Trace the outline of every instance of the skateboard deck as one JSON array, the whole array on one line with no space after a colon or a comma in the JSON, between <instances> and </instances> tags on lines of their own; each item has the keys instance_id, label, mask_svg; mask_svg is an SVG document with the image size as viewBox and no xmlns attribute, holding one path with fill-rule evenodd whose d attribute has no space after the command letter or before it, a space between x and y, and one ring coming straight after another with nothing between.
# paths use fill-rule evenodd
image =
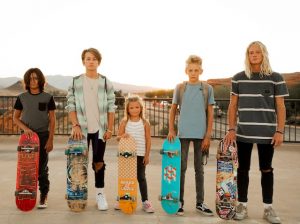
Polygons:
<instances>
[{"instance_id":1,"label":"skateboard deck","mask_svg":"<svg viewBox=\"0 0 300 224\"><path fill-rule=\"evenodd\" d=\"M88 189L88 148L86 138L84 138L81 140L74 140L71 138L69 138L66 151L65 149L65 154L67 157L67 179L66 198L68 206L72 211L76 212L80 212L84 210L87 205Z\"/></svg>"},{"instance_id":2,"label":"skateboard deck","mask_svg":"<svg viewBox=\"0 0 300 224\"><path fill-rule=\"evenodd\" d=\"M216 212L220 218L228 220L233 218L236 212L236 208L238 196L237 193L237 168L238 166L237 149L235 141L232 145L226 146L221 139L217 152L217 164L216 187Z\"/></svg>"},{"instance_id":3,"label":"skateboard deck","mask_svg":"<svg viewBox=\"0 0 300 224\"><path fill-rule=\"evenodd\" d=\"M17 168L16 183L15 200L17 208L23 211L29 211L33 209L36 205L37 191L38 175L39 169L39 137L35 132L32 137L27 137L24 133L20 136L17 150L18 152Z\"/></svg>"},{"instance_id":4,"label":"skateboard deck","mask_svg":"<svg viewBox=\"0 0 300 224\"><path fill-rule=\"evenodd\" d=\"M131 137L127 138L121 138L119 143L118 152L118 196L119 206L122 212L126 214L133 214L137 206L137 164L136 145L135 140Z\"/></svg>"},{"instance_id":5,"label":"skateboard deck","mask_svg":"<svg viewBox=\"0 0 300 224\"><path fill-rule=\"evenodd\" d=\"M164 211L169 214L176 214L180 206L180 183L181 161L181 146L179 138L176 138L173 142L169 142L166 138L163 143L162 148L160 152L162 155L162 162L161 185L161 194L158 199L161 201L161 205Z\"/></svg>"}]
</instances>

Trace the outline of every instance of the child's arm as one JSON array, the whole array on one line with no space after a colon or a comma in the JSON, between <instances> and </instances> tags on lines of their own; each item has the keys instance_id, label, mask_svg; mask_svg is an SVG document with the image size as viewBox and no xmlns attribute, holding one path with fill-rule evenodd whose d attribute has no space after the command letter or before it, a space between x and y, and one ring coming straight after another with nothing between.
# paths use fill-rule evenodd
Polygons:
<instances>
[{"instance_id":1,"label":"child's arm","mask_svg":"<svg viewBox=\"0 0 300 224\"><path fill-rule=\"evenodd\" d=\"M120 124L118 132L117 138L118 142L121 138L125 137L124 138L128 137L128 134L125 133L126 121L123 119Z\"/></svg>"},{"instance_id":2,"label":"child's arm","mask_svg":"<svg viewBox=\"0 0 300 224\"><path fill-rule=\"evenodd\" d=\"M20 118L21 116L22 110L18 110L16 109L14 110L13 119L14 123L21 129L24 131L25 135L28 135L26 136L31 137L33 133L33 131L22 122Z\"/></svg>"},{"instance_id":3,"label":"child's arm","mask_svg":"<svg viewBox=\"0 0 300 224\"><path fill-rule=\"evenodd\" d=\"M151 142L151 134L150 125L148 121L146 121L145 124L145 140L146 144L144 160L143 162L145 166L148 164L149 164L150 158Z\"/></svg>"},{"instance_id":4,"label":"child's arm","mask_svg":"<svg viewBox=\"0 0 300 224\"><path fill-rule=\"evenodd\" d=\"M207 122L206 133L202 142L202 147L201 145L202 150L207 151L209 149L210 145L211 135L213 124L213 106L211 103L209 106L208 104L207 113Z\"/></svg>"},{"instance_id":5,"label":"child's arm","mask_svg":"<svg viewBox=\"0 0 300 224\"><path fill-rule=\"evenodd\" d=\"M173 141L176 136L176 133L174 127L174 123L177 110L177 106L179 105L175 104L172 104L169 112L169 132L167 137L169 141Z\"/></svg>"},{"instance_id":6,"label":"child's arm","mask_svg":"<svg viewBox=\"0 0 300 224\"><path fill-rule=\"evenodd\" d=\"M56 119L55 114L55 110L49 110L49 137L45 146L46 151L47 153L53 150L53 143L55 128L55 123Z\"/></svg>"}]
</instances>

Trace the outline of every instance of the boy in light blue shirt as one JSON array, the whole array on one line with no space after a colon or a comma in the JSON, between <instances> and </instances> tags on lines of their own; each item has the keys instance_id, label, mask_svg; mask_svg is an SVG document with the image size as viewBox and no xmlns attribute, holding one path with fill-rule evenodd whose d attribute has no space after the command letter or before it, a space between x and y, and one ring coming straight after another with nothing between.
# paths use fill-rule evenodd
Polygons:
<instances>
[{"instance_id":1,"label":"boy in light blue shirt","mask_svg":"<svg viewBox=\"0 0 300 224\"><path fill-rule=\"evenodd\" d=\"M188 76L188 82L179 84L176 87L174 91L172 105L170 111L168 140L171 141L176 137L174 126L174 122L178 106L180 106L180 117L178 125L178 134L181 144L181 174L180 199L181 205L176 215L183 215L184 213L183 207L184 203L184 192L185 176L187 165L189 146L190 142L192 141L194 145L194 159L196 187L196 209L201 213L208 216L212 216L213 214L211 210L204 204L204 171L202 161L202 153L208 151L210 144L213 120L213 106L215 103L214 99L213 88L206 83L200 81L199 78L203 71L202 66L202 60L199 56L191 55L186 62L186 67L185 71Z\"/></svg>"}]
</instances>

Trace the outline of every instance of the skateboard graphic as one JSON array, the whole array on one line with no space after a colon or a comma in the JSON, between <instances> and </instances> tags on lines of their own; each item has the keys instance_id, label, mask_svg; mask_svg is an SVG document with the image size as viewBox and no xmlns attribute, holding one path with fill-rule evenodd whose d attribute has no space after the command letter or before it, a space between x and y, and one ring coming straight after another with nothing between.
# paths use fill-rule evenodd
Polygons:
<instances>
[{"instance_id":1,"label":"skateboard graphic","mask_svg":"<svg viewBox=\"0 0 300 224\"><path fill-rule=\"evenodd\" d=\"M136 145L135 140L131 137L127 138L121 138L119 143L118 152L118 196L117 198L119 202L119 206L122 212L126 214L133 214L137 206L137 164Z\"/></svg>"},{"instance_id":2,"label":"skateboard graphic","mask_svg":"<svg viewBox=\"0 0 300 224\"><path fill-rule=\"evenodd\" d=\"M67 156L67 182L66 195L65 197L67 201L68 206L72 211L76 212L80 212L84 210L87 205L88 189L88 148L86 138L84 138L81 140L74 140L71 138L69 138L67 148L65 151L65 155Z\"/></svg>"},{"instance_id":3,"label":"skateboard graphic","mask_svg":"<svg viewBox=\"0 0 300 224\"><path fill-rule=\"evenodd\" d=\"M220 218L228 220L233 218L236 212L237 198L238 200L237 189L237 170L238 164L236 143L235 142L227 147L224 143L223 140L221 140L218 147L217 154L217 163L216 186L216 212Z\"/></svg>"},{"instance_id":4,"label":"skateboard graphic","mask_svg":"<svg viewBox=\"0 0 300 224\"><path fill-rule=\"evenodd\" d=\"M32 137L28 137L24 134L21 134L18 145L17 149L18 153L17 167L16 184L15 199L16 205L20 210L25 211L30 211L35 207L37 195L37 189L39 166L39 137L35 132Z\"/></svg>"},{"instance_id":5,"label":"skateboard graphic","mask_svg":"<svg viewBox=\"0 0 300 224\"><path fill-rule=\"evenodd\" d=\"M176 214L180 206L180 183L181 161L181 146L179 138L175 138L174 142L170 142L166 139L163 143L162 148L160 152L162 155L162 162L161 185L161 195L159 195L159 200L161 201L161 205L164 211L169 214Z\"/></svg>"}]
</instances>

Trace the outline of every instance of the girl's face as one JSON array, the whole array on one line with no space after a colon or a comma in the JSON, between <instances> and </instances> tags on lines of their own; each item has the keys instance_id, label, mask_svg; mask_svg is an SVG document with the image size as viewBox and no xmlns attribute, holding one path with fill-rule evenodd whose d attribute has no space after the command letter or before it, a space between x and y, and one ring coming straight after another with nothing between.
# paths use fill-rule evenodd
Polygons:
<instances>
[{"instance_id":1,"label":"girl's face","mask_svg":"<svg viewBox=\"0 0 300 224\"><path fill-rule=\"evenodd\" d=\"M129 102L128 107L128 111L130 118L133 118L140 117L140 114L142 109L140 103L136 101L137 102Z\"/></svg>"}]
</instances>

